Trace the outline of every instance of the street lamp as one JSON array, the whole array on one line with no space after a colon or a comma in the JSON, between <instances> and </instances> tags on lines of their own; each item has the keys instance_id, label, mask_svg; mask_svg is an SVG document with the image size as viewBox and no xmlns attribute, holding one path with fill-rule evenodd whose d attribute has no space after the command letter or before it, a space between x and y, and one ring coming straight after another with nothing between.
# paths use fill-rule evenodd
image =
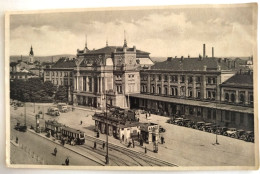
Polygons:
<instances>
[{"instance_id":1,"label":"street lamp","mask_svg":"<svg viewBox=\"0 0 260 174\"><path fill-rule=\"evenodd\" d=\"M105 161L106 159L106 164L109 164L109 160L108 147L108 130L109 132L108 127L108 123L107 108L107 90L104 95L104 98L102 99L105 99L105 107L106 121L106 154Z\"/></svg>"}]
</instances>

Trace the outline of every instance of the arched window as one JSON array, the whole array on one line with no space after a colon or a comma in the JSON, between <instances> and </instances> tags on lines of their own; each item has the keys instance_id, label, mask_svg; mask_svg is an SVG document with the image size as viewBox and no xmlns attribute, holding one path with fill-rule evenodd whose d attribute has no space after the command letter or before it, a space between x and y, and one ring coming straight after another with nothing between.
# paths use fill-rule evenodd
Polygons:
<instances>
[{"instance_id":1,"label":"arched window","mask_svg":"<svg viewBox=\"0 0 260 174\"><path fill-rule=\"evenodd\" d=\"M232 92L231 97L231 102L235 102L235 96Z\"/></svg>"},{"instance_id":2,"label":"arched window","mask_svg":"<svg viewBox=\"0 0 260 174\"><path fill-rule=\"evenodd\" d=\"M175 88L175 96L179 95L178 94L178 90L179 89Z\"/></svg>"},{"instance_id":3,"label":"arched window","mask_svg":"<svg viewBox=\"0 0 260 174\"><path fill-rule=\"evenodd\" d=\"M225 101L229 101L229 94L227 93L225 93Z\"/></svg>"},{"instance_id":4,"label":"arched window","mask_svg":"<svg viewBox=\"0 0 260 174\"><path fill-rule=\"evenodd\" d=\"M208 98L211 98L211 91L208 91Z\"/></svg>"},{"instance_id":5,"label":"arched window","mask_svg":"<svg viewBox=\"0 0 260 174\"><path fill-rule=\"evenodd\" d=\"M245 101L244 94L240 94L240 99L239 99L241 104L244 104Z\"/></svg>"},{"instance_id":6,"label":"arched window","mask_svg":"<svg viewBox=\"0 0 260 174\"><path fill-rule=\"evenodd\" d=\"M175 95L174 91L175 93L174 88L171 88L171 93L173 97Z\"/></svg>"},{"instance_id":7,"label":"arched window","mask_svg":"<svg viewBox=\"0 0 260 174\"><path fill-rule=\"evenodd\" d=\"M166 87L164 87L164 91L165 95L168 95L168 88Z\"/></svg>"},{"instance_id":8,"label":"arched window","mask_svg":"<svg viewBox=\"0 0 260 174\"><path fill-rule=\"evenodd\" d=\"M161 94L161 87L158 87L158 94Z\"/></svg>"}]
</instances>

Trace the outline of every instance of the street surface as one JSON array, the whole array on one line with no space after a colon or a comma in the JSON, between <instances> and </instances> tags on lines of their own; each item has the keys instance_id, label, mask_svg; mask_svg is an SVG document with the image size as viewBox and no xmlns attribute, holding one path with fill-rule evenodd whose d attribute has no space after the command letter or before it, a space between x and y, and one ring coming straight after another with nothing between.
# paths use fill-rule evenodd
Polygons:
<instances>
[{"instance_id":1,"label":"street surface","mask_svg":"<svg viewBox=\"0 0 260 174\"><path fill-rule=\"evenodd\" d=\"M166 144L159 144L159 153L153 153L153 144L144 144L148 150L147 155L181 166L254 166L254 143L247 142L219 135L218 136L219 145L215 145L217 135L209 133L175 125L166 123L167 117L152 115L147 120L144 114L140 114L140 122L151 122L159 124L167 131L161 134L165 139ZM18 134L22 141L27 143L36 153L41 152L41 156L47 160L45 164L55 164L60 165L63 163L67 156L69 156L71 160L71 165L96 165L91 163L91 161L87 162L81 159L84 157L57 146L59 158L51 155L55 146L52 142L48 142L35 137L37 135L23 136L31 132L24 133L11 129L11 136L15 136ZM76 109L72 112L64 113L57 117L53 117L46 114L44 116L45 120L51 120L55 119L59 122L71 127L83 130L88 136L95 137L97 132L94 132L94 120L91 119L95 111L88 109ZM109 151L111 155L111 165L141 165L139 164L145 165L146 161L142 159L140 163L136 162L140 158L128 156L127 152L117 151L111 147ZM94 139L93 141L89 140L84 146L74 146L83 151L85 151L94 159L104 163L104 151L99 143L96 152L92 150ZM15 125L18 119L23 124L24 117L20 114L24 112L24 107L21 107L15 110L11 106L11 125ZM26 110L27 116L27 124L31 124L35 127L34 109L33 104L27 104ZM109 136L109 142L121 147L126 147L126 144L120 143L120 141ZM45 113L50 105L45 104L40 106L36 103L35 112L36 113L44 108ZM129 148L136 152L144 154L144 148L136 144L136 148ZM99 140L105 140L105 135L101 133ZM44 120L41 119L40 123L43 127ZM115 157L119 157L124 160L117 160L119 159ZM81 126L80 122L81 120L83 123Z\"/></svg>"}]
</instances>

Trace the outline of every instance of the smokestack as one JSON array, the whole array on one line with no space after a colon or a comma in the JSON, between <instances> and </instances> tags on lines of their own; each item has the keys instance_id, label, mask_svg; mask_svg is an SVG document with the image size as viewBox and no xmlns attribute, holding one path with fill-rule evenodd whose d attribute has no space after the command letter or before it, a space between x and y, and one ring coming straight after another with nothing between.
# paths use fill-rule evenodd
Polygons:
<instances>
[{"instance_id":1,"label":"smokestack","mask_svg":"<svg viewBox=\"0 0 260 174\"><path fill-rule=\"evenodd\" d=\"M205 58L206 54L206 47L204 43L203 45L203 58Z\"/></svg>"},{"instance_id":2,"label":"smokestack","mask_svg":"<svg viewBox=\"0 0 260 174\"><path fill-rule=\"evenodd\" d=\"M214 58L214 47L212 47L212 58Z\"/></svg>"},{"instance_id":3,"label":"smokestack","mask_svg":"<svg viewBox=\"0 0 260 174\"><path fill-rule=\"evenodd\" d=\"M52 64L53 62L53 56L52 58Z\"/></svg>"}]
</instances>

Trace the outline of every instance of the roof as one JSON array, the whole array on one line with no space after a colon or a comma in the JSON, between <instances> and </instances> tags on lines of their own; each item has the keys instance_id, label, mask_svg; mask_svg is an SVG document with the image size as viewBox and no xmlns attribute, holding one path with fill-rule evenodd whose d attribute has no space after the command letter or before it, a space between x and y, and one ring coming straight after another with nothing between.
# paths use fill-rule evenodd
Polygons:
<instances>
[{"instance_id":1,"label":"roof","mask_svg":"<svg viewBox=\"0 0 260 174\"><path fill-rule=\"evenodd\" d=\"M11 62L10 65L12 67L18 65L16 64L20 64L17 62Z\"/></svg>"},{"instance_id":2,"label":"roof","mask_svg":"<svg viewBox=\"0 0 260 174\"><path fill-rule=\"evenodd\" d=\"M253 114L254 112L254 108L247 107L235 105L230 105L222 103L217 103L202 101L189 100L185 99L175 98L159 96L152 95L138 94L130 94L128 95L133 97L147 99L158 101L168 102L172 103L188 105L202 107L210 108L214 109L218 109L223 110L240 112L245 113Z\"/></svg>"},{"instance_id":3,"label":"roof","mask_svg":"<svg viewBox=\"0 0 260 174\"><path fill-rule=\"evenodd\" d=\"M74 133L85 133L79 130L74 129L69 127L63 127L63 130L68 131Z\"/></svg>"},{"instance_id":4,"label":"roof","mask_svg":"<svg viewBox=\"0 0 260 174\"><path fill-rule=\"evenodd\" d=\"M142 65L154 65L153 61L149 58L136 58L137 63L139 60L139 64Z\"/></svg>"},{"instance_id":5,"label":"roof","mask_svg":"<svg viewBox=\"0 0 260 174\"><path fill-rule=\"evenodd\" d=\"M248 73L244 74L236 74L224 82L223 81L222 86L228 86L241 87L245 86L243 87L253 87L253 74L251 73Z\"/></svg>"},{"instance_id":6,"label":"roof","mask_svg":"<svg viewBox=\"0 0 260 174\"><path fill-rule=\"evenodd\" d=\"M85 54L112 54L116 49L116 53L117 51L121 52L123 51L123 47L121 46L122 47L116 46L107 46L99 49L87 51L88 52L84 53L84 50L79 50L78 53ZM139 50L136 50L136 53L139 54L148 54L148 55L151 53ZM134 51L134 48L131 48L127 47L126 50L129 51Z\"/></svg>"},{"instance_id":7,"label":"roof","mask_svg":"<svg viewBox=\"0 0 260 174\"><path fill-rule=\"evenodd\" d=\"M50 68L74 68L74 66L76 66L75 60L73 60L75 59L71 60L68 58L61 58Z\"/></svg>"},{"instance_id":8,"label":"roof","mask_svg":"<svg viewBox=\"0 0 260 174\"><path fill-rule=\"evenodd\" d=\"M228 63L219 59L220 58L167 58L169 59L163 62L157 62L150 68L154 70L160 69L160 70L164 69L164 70L187 71L193 70L193 71L197 70L198 71L203 71L205 66L207 69L208 70L218 70L218 66L220 66L220 69L223 70L228 70L231 68L228 68Z\"/></svg>"},{"instance_id":9,"label":"roof","mask_svg":"<svg viewBox=\"0 0 260 174\"><path fill-rule=\"evenodd\" d=\"M19 76L24 75L32 75L37 76L37 75L31 72L10 72L10 75L21 75Z\"/></svg>"}]
</instances>

